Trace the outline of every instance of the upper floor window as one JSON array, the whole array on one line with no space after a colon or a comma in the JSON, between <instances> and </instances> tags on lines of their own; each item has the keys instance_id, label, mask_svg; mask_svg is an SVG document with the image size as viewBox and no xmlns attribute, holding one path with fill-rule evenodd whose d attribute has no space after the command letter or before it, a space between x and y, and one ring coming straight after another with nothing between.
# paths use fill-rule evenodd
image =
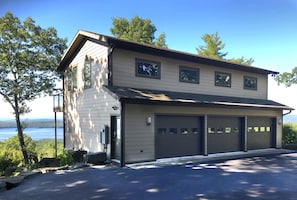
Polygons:
<instances>
[{"instance_id":1,"label":"upper floor window","mask_svg":"<svg viewBox=\"0 0 297 200\"><path fill-rule=\"evenodd\" d=\"M180 82L197 83L199 83L199 69L195 68L191 68L182 66L180 66L179 71L179 78Z\"/></svg>"},{"instance_id":2,"label":"upper floor window","mask_svg":"<svg viewBox=\"0 0 297 200\"><path fill-rule=\"evenodd\" d=\"M136 76L152 78L160 79L161 75L161 66L160 62L144 60L142 59L136 59Z\"/></svg>"},{"instance_id":3,"label":"upper floor window","mask_svg":"<svg viewBox=\"0 0 297 200\"><path fill-rule=\"evenodd\" d=\"M255 90L257 90L257 78L254 77L244 76L244 89Z\"/></svg>"},{"instance_id":4,"label":"upper floor window","mask_svg":"<svg viewBox=\"0 0 297 200\"><path fill-rule=\"evenodd\" d=\"M72 89L72 85L73 87L72 82L72 71L73 70L69 69L67 71L67 79L68 91L71 91Z\"/></svg>"},{"instance_id":5,"label":"upper floor window","mask_svg":"<svg viewBox=\"0 0 297 200\"><path fill-rule=\"evenodd\" d=\"M68 91L71 91L75 88L77 88L77 66L73 66L75 67L70 67L67 71L67 81Z\"/></svg>"},{"instance_id":6,"label":"upper floor window","mask_svg":"<svg viewBox=\"0 0 297 200\"><path fill-rule=\"evenodd\" d=\"M72 78L73 88L77 88L77 66L74 66L72 70Z\"/></svg>"},{"instance_id":7,"label":"upper floor window","mask_svg":"<svg viewBox=\"0 0 297 200\"><path fill-rule=\"evenodd\" d=\"M227 87L231 87L231 73L215 72L215 85L218 86Z\"/></svg>"},{"instance_id":8,"label":"upper floor window","mask_svg":"<svg viewBox=\"0 0 297 200\"><path fill-rule=\"evenodd\" d=\"M86 59L84 63L84 88L90 88L91 86L91 64L92 60L90 59Z\"/></svg>"}]
</instances>

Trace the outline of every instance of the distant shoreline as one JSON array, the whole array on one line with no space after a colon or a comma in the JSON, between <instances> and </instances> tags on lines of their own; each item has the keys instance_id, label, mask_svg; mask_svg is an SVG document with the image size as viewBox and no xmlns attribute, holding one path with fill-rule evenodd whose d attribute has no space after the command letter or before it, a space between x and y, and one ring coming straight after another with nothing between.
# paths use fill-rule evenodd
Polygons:
<instances>
[{"instance_id":1,"label":"distant shoreline","mask_svg":"<svg viewBox=\"0 0 297 200\"><path fill-rule=\"evenodd\" d=\"M54 120L52 119L26 119L21 121L24 123L25 123L25 127L28 128L54 128L55 126ZM9 120L0 120L0 128L16 128L16 124L15 120L11 119L7 119ZM63 121L62 119L58 119L57 122L57 127L59 128L63 128Z\"/></svg>"}]
</instances>

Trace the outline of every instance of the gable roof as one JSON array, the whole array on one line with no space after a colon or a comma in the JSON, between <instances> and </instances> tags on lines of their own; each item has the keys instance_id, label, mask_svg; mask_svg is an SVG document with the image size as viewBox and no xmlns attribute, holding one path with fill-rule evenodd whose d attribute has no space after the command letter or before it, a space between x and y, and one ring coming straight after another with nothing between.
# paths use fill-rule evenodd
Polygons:
<instances>
[{"instance_id":1,"label":"gable roof","mask_svg":"<svg viewBox=\"0 0 297 200\"><path fill-rule=\"evenodd\" d=\"M111 48L116 48L134 51L174 59L180 60L202 64L210 65L219 67L224 68L236 70L267 75L268 73L273 75L278 74L278 72L260 68L250 66L242 64L237 64L232 62L224 61L226 60L213 59L206 57L180 51L165 48L161 48L154 46L146 44L125 40L112 37L108 36L87 31L79 30L76 34L65 53L57 69L59 71L64 71L68 66L79 51L88 40Z\"/></svg>"},{"instance_id":2,"label":"gable roof","mask_svg":"<svg viewBox=\"0 0 297 200\"><path fill-rule=\"evenodd\" d=\"M230 106L252 108L258 108L290 110L295 110L290 107L271 100L261 99L244 98L224 96L210 95L202 94L186 93L169 91L165 91L144 89L126 87L110 86L104 86L108 91L113 96L121 101L133 103L150 103L148 104L157 103L173 104L182 105L186 105L188 104L193 105L197 104L207 106Z\"/></svg>"}]
</instances>

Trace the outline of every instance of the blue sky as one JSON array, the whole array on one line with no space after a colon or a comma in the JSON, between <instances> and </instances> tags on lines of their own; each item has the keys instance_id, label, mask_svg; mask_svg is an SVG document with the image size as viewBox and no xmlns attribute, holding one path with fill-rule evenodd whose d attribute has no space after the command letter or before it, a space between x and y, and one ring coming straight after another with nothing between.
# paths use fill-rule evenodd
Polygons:
<instances>
[{"instance_id":1,"label":"blue sky","mask_svg":"<svg viewBox=\"0 0 297 200\"><path fill-rule=\"evenodd\" d=\"M228 52L227 58L240 57L253 58L255 61L253 65L259 67L281 72L290 71L293 67L297 66L297 0L291 0L173 0L96 0L90 1L74 0L0 0L0 16L2 17L9 10L22 21L29 17L33 18L37 24L44 28L51 26L56 28L60 37L67 37L69 42L71 41L78 29L86 30L108 35L111 35L110 30L112 23L112 18L120 17L124 17L129 19L137 15L143 18L149 18L158 29L157 35L163 32L166 34L166 41L170 49L196 53L196 47L204 44L200 37L206 33L213 33L218 32L222 40L226 45L224 51ZM285 96L297 91L295 85L291 88L286 88L270 81L269 98L297 108L293 100L288 100ZM281 96L276 90L282 92Z\"/></svg>"}]
</instances>

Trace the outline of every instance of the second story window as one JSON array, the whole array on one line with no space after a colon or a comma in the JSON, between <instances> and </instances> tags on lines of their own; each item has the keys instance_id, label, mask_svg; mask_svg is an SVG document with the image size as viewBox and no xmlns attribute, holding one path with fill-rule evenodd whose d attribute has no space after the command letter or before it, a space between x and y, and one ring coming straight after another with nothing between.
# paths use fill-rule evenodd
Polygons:
<instances>
[{"instance_id":1,"label":"second story window","mask_svg":"<svg viewBox=\"0 0 297 200\"><path fill-rule=\"evenodd\" d=\"M230 87L231 87L231 75L230 73L216 72L215 73L215 86Z\"/></svg>"},{"instance_id":2,"label":"second story window","mask_svg":"<svg viewBox=\"0 0 297 200\"><path fill-rule=\"evenodd\" d=\"M195 83L199 83L199 69L195 68L191 68L182 66L180 66L179 71L179 81L182 82Z\"/></svg>"},{"instance_id":3,"label":"second story window","mask_svg":"<svg viewBox=\"0 0 297 200\"><path fill-rule=\"evenodd\" d=\"M140 59L136 59L136 76L152 78L159 79L161 78L161 66L160 62L151 61Z\"/></svg>"},{"instance_id":4,"label":"second story window","mask_svg":"<svg viewBox=\"0 0 297 200\"><path fill-rule=\"evenodd\" d=\"M72 89L72 71L73 70L69 69L67 71L67 79L68 91L71 91Z\"/></svg>"},{"instance_id":5,"label":"second story window","mask_svg":"<svg viewBox=\"0 0 297 200\"><path fill-rule=\"evenodd\" d=\"M257 90L257 78L254 77L244 76L244 89L255 90Z\"/></svg>"},{"instance_id":6,"label":"second story window","mask_svg":"<svg viewBox=\"0 0 297 200\"><path fill-rule=\"evenodd\" d=\"M69 67L69 69L67 71L67 81L68 91L73 91L76 87L77 89L77 66L73 66L75 67Z\"/></svg>"},{"instance_id":7,"label":"second story window","mask_svg":"<svg viewBox=\"0 0 297 200\"><path fill-rule=\"evenodd\" d=\"M74 66L72 70L72 77L73 89L77 88L77 66Z\"/></svg>"},{"instance_id":8,"label":"second story window","mask_svg":"<svg viewBox=\"0 0 297 200\"><path fill-rule=\"evenodd\" d=\"M84 63L84 86L85 90L86 88L90 88L91 86L91 59L86 59Z\"/></svg>"}]
</instances>

